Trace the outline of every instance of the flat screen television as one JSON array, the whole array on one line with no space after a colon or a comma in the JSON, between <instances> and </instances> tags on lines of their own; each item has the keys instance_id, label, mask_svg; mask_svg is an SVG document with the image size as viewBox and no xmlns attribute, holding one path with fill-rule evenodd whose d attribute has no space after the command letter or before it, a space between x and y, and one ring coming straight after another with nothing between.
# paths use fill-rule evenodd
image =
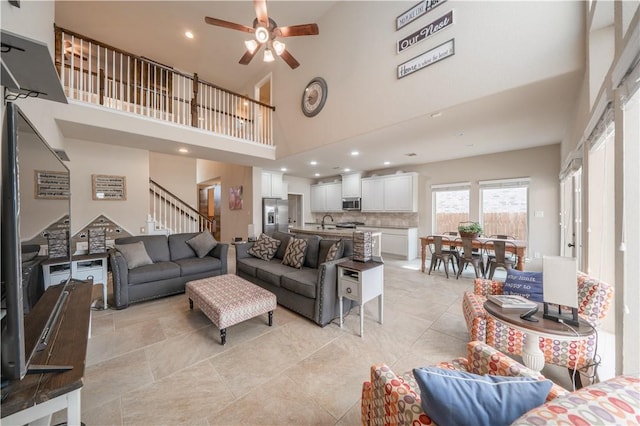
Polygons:
<instances>
[{"instance_id":1,"label":"flat screen television","mask_svg":"<svg viewBox=\"0 0 640 426\"><path fill-rule=\"evenodd\" d=\"M69 262L69 271L71 271L71 256L69 232L70 218L69 170L20 109L13 102L7 102L3 124L1 168L2 172L1 217L1 287L2 291L1 354L2 382L21 379L34 367L30 362L34 354L46 346L47 340L68 295L65 286L70 282L70 277L46 290L59 294L54 304L46 303L48 313L39 310L37 322L28 318L23 301L23 256L21 248L24 242L38 237L42 239L51 225L63 223L67 225L67 237L58 253L62 253L60 260ZM56 185L56 177L67 184ZM25 335L25 319L28 326Z\"/></svg>"}]
</instances>

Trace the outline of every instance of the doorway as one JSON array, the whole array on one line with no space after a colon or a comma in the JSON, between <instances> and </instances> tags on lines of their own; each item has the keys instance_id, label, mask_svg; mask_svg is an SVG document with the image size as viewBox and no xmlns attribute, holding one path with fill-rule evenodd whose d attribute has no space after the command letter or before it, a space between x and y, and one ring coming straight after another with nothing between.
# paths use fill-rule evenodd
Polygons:
<instances>
[{"instance_id":1,"label":"doorway","mask_svg":"<svg viewBox=\"0 0 640 426\"><path fill-rule=\"evenodd\" d=\"M214 227L213 235L216 240L220 241L221 220L221 183L218 181L208 181L198 185L199 199L199 204L198 209L199 213L213 221Z\"/></svg>"},{"instance_id":2,"label":"doorway","mask_svg":"<svg viewBox=\"0 0 640 426\"><path fill-rule=\"evenodd\" d=\"M304 226L303 217L303 211L302 194L288 194L288 200L289 222L290 226L295 227L300 227Z\"/></svg>"}]
</instances>

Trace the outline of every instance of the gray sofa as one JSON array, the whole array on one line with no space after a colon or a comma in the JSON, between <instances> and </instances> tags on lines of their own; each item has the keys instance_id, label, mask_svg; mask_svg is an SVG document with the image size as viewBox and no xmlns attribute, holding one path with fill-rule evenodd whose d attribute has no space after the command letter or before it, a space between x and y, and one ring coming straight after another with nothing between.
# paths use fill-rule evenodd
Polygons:
<instances>
[{"instance_id":1,"label":"gray sofa","mask_svg":"<svg viewBox=\"0 0 640 426\"><path fill-rule=\"evenodd\" d=\"M118 309L126 308L129 304L185 292L185 282L213 276L227 274L227 266L228 244L219 243L206 255L202 258L197 257L195 251L185 242L199 233L183 233L168 235L148 235L120 238L115 240L116 245L132 244L142 241L147 252L153 263L129 269L125 257L117 250L112 248L109 252L110 264L113 275L114 299L114 306Z\"/></svg>"},{"instance_id":2,"label":"gray sofa","mask_svg":"<svg viewBox=\"0 0 640 426\"><path fill-rule=\"evenodd\" d=\"M276 232L271 237L282 241L273 259L267 261L253 256L247 252L253 246L252 242L236 245L236 274L241 277L270 291L276 295L279 304L308 318L323 327L339 316L339 304L337 296L337 264L353 256L353 242L349 240L342 240L343 249L335 260L325 262L327 252L330 246L338 240L326 239L313 235L297 235L296 238L304 238L308 241L303 267L298 269L282 264L282 260L289 240L295 234ZM351 308L352 302L345 298L343 309L345 313Z\"/></svg>"}]
</instances>

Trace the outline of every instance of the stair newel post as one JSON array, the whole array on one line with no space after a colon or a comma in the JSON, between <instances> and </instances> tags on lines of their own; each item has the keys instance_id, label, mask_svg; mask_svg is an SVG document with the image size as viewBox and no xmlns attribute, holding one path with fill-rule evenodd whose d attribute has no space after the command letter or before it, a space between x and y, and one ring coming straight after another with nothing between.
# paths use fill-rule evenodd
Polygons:
<instances>
[{"instance_id":1,"label":"stair newel post","mask_svg":"<svg viewBox=\"0 0 640 426\"><path fill-rule=\"evenodd\" d=\"M194 73L193 80L193 96L191 100L191 123L192 127L198 127L198 113L197 109L198 99L198 93L199 79L197 73Z\"/></svg>"}]
</instances>

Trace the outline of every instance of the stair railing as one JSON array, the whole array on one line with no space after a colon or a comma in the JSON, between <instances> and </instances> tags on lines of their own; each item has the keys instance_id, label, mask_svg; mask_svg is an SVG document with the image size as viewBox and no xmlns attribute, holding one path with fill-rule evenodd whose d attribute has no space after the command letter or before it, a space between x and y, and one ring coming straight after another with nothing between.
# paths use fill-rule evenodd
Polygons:
<instances>
[{"instance_id":1,"label":"stair railing","mask_svg":"<svg viewBox=\"0 0 640 426\"><path fill-rule=\"evenodd\" d=\"M215 221L202 214L165 188L149 178L150 202L149 214L155 223L156 230L165 230L170 234L174 233L197 232L208 230L213 233L217 230Z\"/></svg>"}]
</instances>

